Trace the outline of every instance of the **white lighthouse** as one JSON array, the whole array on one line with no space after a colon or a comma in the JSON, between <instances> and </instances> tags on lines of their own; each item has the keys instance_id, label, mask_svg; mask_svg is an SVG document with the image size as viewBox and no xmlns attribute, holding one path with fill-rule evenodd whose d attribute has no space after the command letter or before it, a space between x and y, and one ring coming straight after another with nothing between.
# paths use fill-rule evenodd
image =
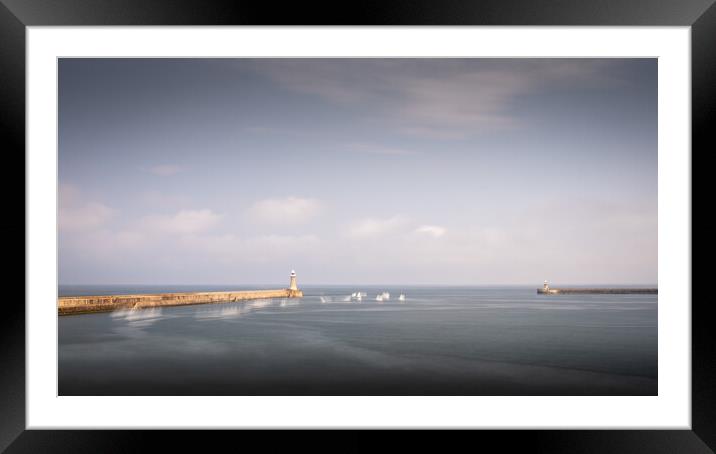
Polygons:
<instances>
[{"instance_id":1,"label":"white lighthouse","mask_svg":"<svg viewBox=\"0 0 716 454\"><path fill-rule=\"evenodd\" d=\"M295 270L292 270L290 274L290 281L289 290L297 291L298 290L296 280L296 275Z\"/></svg>"}]
</instances>

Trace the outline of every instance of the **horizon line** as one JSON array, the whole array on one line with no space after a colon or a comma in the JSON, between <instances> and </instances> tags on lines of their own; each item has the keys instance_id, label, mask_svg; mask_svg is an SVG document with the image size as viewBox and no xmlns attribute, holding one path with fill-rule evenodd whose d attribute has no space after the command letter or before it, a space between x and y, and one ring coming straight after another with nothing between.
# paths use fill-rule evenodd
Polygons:
<instances>
[{"instance_id":1,"label":"horizon line","mask_svg":"<svg viewBox=\"0 0 716 454\"><path fill-rule=\"evenodd\" d=\"M507 287L514 286L531 286L536 285L541 288L543 282L536 283L502 283L460 284L430 283L347 283L310 283L299 285L299 287L305 287L358 286L401 286L424 287L486 287L503 286ZM224 286L228 287L235 286L276 286L283 288L281 283L246 283L238 284L216 283L105 283L59 283L58 286ZM584 285L601 286L648 286L657 287L659 283L603 283L586 282L565 284L566 283L550 283L550 286L557 285L586 286Z\"/></svg>"}]
</instances>

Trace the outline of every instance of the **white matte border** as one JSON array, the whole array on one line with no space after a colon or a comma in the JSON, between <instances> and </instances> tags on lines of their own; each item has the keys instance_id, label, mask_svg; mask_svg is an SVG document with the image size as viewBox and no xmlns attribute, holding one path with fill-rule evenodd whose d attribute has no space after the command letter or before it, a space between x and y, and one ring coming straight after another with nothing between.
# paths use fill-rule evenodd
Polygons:
<instances>
[{"instance_id":1,"label":"white matte border","mask_svg":"<svg viewBox=\"0 0 716 454\"><path fill-rule=\"evenodd\" d=\"M26 293L27 353L27 428L224 428L247 427L453 427L516 428L691 428L690 363L691 271L690 248L691 217L690 130L690 27L253 27L27 27L27 289ZM292 57L659 57L658 143L659 233L658 396L538 396L411 396L391 397L321 396L317 397L237 396L115 396L103 397L57 396L57 242L56 238L57 156L57 57L83 57Z\"/></svg>"}]
</instances>

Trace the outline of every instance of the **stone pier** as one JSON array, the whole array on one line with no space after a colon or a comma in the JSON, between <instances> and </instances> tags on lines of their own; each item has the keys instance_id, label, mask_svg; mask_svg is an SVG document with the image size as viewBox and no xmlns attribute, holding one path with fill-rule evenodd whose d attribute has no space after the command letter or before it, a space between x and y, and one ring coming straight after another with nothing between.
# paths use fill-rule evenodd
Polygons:
<instances>
[{"instance_id":1,"label":"stone pier","mask_svg":"<svg viewBox=\"0 0 716 454\"><path fill-rule=\"evenodd\" d=\"M150 294L108 295L86 296L72 296L58 297L58 315L64 315L111 311L119 309L135 309L170 306L233 302L247 300L273 298L297 298L303 296L302 291L297 289L280 289L276 290L262 290L240 291L172 293Z\"/></svg>"}]
</instances>

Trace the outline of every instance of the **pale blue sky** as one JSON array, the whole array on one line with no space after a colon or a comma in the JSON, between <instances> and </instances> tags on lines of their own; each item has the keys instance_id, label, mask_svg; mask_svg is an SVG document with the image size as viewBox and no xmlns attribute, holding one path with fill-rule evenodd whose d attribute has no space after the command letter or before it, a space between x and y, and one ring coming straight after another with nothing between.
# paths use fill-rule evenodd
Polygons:
<instances>
[{"instance_id":1,"label":"pale blue sky","mask_svg":"<svg viewBox=\"0 0 716 454\"><path fill-rule=\"evenodd\" d=\"M59 65L59 177L60 181L59 272L60 284L285 284L288 272L295 267L301 284L538 284L544 279L565 283L651 284L657 281L657 59L61 59Z\"/></svg>"}]
</instances>

